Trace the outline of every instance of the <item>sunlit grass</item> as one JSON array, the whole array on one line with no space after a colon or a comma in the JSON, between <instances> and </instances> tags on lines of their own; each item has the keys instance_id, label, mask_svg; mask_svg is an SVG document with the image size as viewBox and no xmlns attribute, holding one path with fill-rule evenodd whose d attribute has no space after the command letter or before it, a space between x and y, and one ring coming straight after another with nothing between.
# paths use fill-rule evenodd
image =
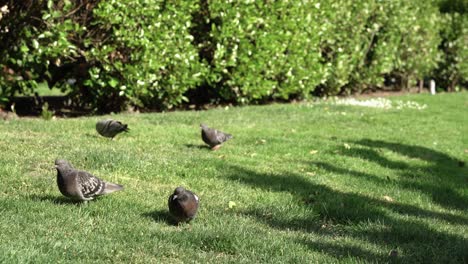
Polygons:
<instances>
[{"instance_id":1,"label":"sunlit grass","mask_svg":"<svg viewBox=\"0 0 468 264\"><path fill-rule=\"evenodd\" d=\"M45 82L37 84L39 85L34 90L34 92L38 94L36 95L43 96L62 96L67 94L63 92L60 89L56 88L49 88L49 87L46 82ZM18 93L15 95L20 96L35 96L33 95L35 94L28 90L26 90L22 93Z\"/></svg>"},{"instance_id":2,"label":"sunlit grass","mask_svg":"<svg viewBox=\"0 0 468 264\"><path fill-rule=\"evenodd\" d=\"M39 263L80 262L176 263L181 262L216 263L224 262L241 263L316 263L343 262L462 263L468 261L468 169L460 163L468 160L468 93L400 96L391 101L412 101L428 106L420 110L411 108L389 109L319 103L286 104L215 109L202 112L180 112L110 116L129 124L130 132L116 137L114 141L98 136L94 129L95 122L102 117L51 120L23 119L0 123L0 200L0 263L29 262ZM102 178L126 186L124 190L85 204L75 204L62 197L56 185L54 161L58 157L70 160L76 168L84 169ZM198 217L191 224L178 227L168 224L167 197L180 184L200 195L201 205ZM202 122L235 136L216 153L203 148L198 125ZM392 249L398 250L398 257L387 256Z\"/></svg>"}]
</instances>

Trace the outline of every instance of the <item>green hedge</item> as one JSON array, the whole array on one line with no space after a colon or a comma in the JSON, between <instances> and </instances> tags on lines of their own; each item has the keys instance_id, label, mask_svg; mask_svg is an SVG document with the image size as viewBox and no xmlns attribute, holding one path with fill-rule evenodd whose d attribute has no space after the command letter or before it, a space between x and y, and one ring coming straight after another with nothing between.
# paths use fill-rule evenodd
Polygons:
<instances>
[{"instance_id":1,"label":"green hedge","mask_svg":"<svg viewBox=\"0 0 468 264\"><path fill-rule=\"evenodd\" d=\"M9 13L3 13L0 23L0 99L6 101L16 94L33 92L40 81L67 91L77 106L99 111L113 111L122 109L129 105L148 108L167 109L188 102L194 102L194 91L215 102L220 100L242 104L275 99L287 100L314 95L348 93L383 87L385 80L391 78L399 80L399 88L405 88L424 78L437 78L438 82L451 89L465 85L468 79L466 10L463 2L431 1L326 0L320 1L249 1L191 0L187 1L139 0L27 1L21 2L10 0L7 4Z\"/></svg>"},{"instance_id":2,"label":"green hedge","mask_svg":"<svg viewBox=\"0 0 468 264\"><path fill-rule=\"evenodd\" d=\"M442 27L441 32L442 42L440 46L442 53L442 58L438 67L435 71L435 76L439 85L450 91L459 90L463 87L468 87L468 2L461 0L443 0L438 4L442 13Z\"/></svg>"},{"instance_id":3,"label":"green hedge","mask_svg":"<svg viewBox=\"0 0 468 264\"><path fill-rule=\"evenodd\" d=\"M319 24L312 19L319 14L312 4L306 4L301 1L233 1L229 2L217 0L209 2L210 20L215 21L210 32L212 36L211 48L214 54L208 62L210 69L207 81L212 87L221 87L224 92L220 94L227 98L242 103L269 98L278 98L287 99L291 96L308 96L320 82L324 72L324 67L320 62L320 54L316 51L319 44L319 36L314 34L319 28Z\"/></svg>"},{"instance_id":4,"label":"green hedge","mask_svg":"<svg viewBox=\"0 0 468 264\"><path fill-rule=\"evenodd\" d=\"M164 106L169 108L189 100L183 96L187 90L196 86L200 83L206 69L198 59L198 53L196 47L192 45L193 37L190 33L192 14L197 8L196 1L173 1L166 3L168 1L102 1L94 11L95 18L94 25L99 28L108 28L105 41L93 44L90 49L89 56L93 59L99 61L102 65L93 67L91 77L86 83L89 88L94 90L97 98L104 97L109 93L127 98L133 103L139 106L153 107Z\"/></svg>"}]
</instances>

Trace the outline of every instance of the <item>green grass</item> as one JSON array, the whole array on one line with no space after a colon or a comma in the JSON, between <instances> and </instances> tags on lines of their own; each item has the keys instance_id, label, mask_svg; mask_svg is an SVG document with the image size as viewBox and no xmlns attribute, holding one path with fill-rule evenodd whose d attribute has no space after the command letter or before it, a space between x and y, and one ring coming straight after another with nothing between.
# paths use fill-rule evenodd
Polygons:
<instances>
[{"instance_id":1,"label":"green grass","mask_svg":"<svg viewBox=\"0 0 468 264\"><path fill-rule=\"evenodd\" d=\"M113 141L98 136L94 129L95 122L102 117L51 120L23 119L0 123L0 235L0 262L69 263L77 262L174 263L190 262L205 263L333 263L340 262L463 263L468 261L468 168L459 166L459 160L468 161L468 93L402 96L390 100L409 100L428 105L426 109L383 109L315 103L285 104L218 109L201 112L182 112L143 114L120 114L113 117L129 124L130 133L119 136ZM62 197L57 188L54 161L58 157L70 160L76 168L84 169L106 180L125 185L126 189L85 204L75 204ZM180 184L199 194L201 203L198 217L191 224L178 227L168 224L167 197ZM232 134L234 138L216 152L203 148L198 125L201 121ZM397 247L398 257L390 258L387 253ZM235 207L229 208L229 201L235 202Z\"/></svg>"},{"instance_id":2,"label":"green grass","mask_svg":"<svg viewBox=\"0 0 468 264\"><path fill-rule=\"evenodd\" d=\"M51 89L49 88L47 83L45 82L41 83L39 83L38 86L34 91L35 92L40 96L63 96L67 94L61 91L61 90L57 88L53 88ZM29 91L25 91L27 92L23 93L24 94L16 93L17 96L32 96L35 94Z\"/></svg>"}]
</instances>

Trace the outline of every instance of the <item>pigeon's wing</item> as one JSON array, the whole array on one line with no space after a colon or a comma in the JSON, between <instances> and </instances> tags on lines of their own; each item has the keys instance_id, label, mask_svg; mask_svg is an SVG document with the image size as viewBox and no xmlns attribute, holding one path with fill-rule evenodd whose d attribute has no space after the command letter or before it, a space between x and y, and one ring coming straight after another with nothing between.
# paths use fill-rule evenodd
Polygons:
<instances>
[{"instance_id":1,"label":"pigeon's wing","mask_svg":"<svg viewBox=\"0 0 468 264\"><path fill-rule=\"evenodd\" d=\"M111 122L111 120L102 120L96 123L96 129L100 135L108 137L109 135L109 126Z\"/></svg>"},{"instance_id":2,"label":"pigeon's wing","mask_svg":"<svg viewBox=\"0 0 468 264\"><path fill-rule=\"evenodd\" d=\"M171 211L170 207L171 209L171 204L173 197L173 195L170 195L168 199L168 206Z\"/></svg>"},{"instance_id":3,"label":"pigeon's wing","mask_svg":"<svg viewBox=\"0 0 468 264\"><path fill-rule=\"evenodd\" d=\"M215 130L215 132L216 140L220 143L222 143L228 140L232 137L232 135L225 133L221 131Z\"/></svg>"},{"instance_id":4,"label":"pigeon's wing","mask_svg":"<svg viewBox=\"0 0 468 264\"><path fill-rule=\"evenodd\" d=\"M105 182L101 180L93 175L87 172L83 171L77 171L77 182L84 198L91 198L102 193L105 188Z\"/></svg>"},{"instance_id":5,"label":"pigeon's wing","mask_svg":"<svg viewBox=\"0 0 468 264\"><path fill-rule=\"evenodd\" d=\"M189 191L187 191L188 199L182 203L181 204L182 207L185 215L185 217L192 219L195 217L198 209L199 200L197 196L193 193Z\"/></svg>"},{"instance_id":6,"label":"pigeon's wing","mask_svg":"<svg viewBox=\"0 0 468 264\"><path fill-rule=\"evenodd\" d=\"M177 220L175 221L183 221L185 217L184 210L179 200L177 199L173 200L174 195L171 195L169 198L168 203L169 211L172 216Z\"/></svg>"},{"instance_id":7,"label":"pigeon's wing","mask_svg":"<svg viewBox=\"0 0 468 264\"><path fill-rule=\"evenodd\" d=\"M109 125L109 130L114 132L117 133L123 132L123 131L127 132L128 130L128 126L126 124L122 124L120 121L112 120Z\"/></svg>"},{"instance_id":8,"label":"pigeon's wing","mask_svg":"<svg viewBox=\"0 0 468 264\"><path fill-rule=\"evenodd\" d=\"M203 129L202 130L202 138L205 143L211 146L212 146L216 145L220 143L217 139L215 130L210 128L205 128Z\"/></svg>"}]
</instances>

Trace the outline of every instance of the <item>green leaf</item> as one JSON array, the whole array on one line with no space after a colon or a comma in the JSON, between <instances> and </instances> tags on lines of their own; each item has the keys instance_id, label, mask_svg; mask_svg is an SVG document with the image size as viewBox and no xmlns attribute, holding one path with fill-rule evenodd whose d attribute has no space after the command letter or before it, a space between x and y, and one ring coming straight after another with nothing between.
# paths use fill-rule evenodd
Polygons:
<instances>
[{"instance_id":1,"label":"green leaf","mask_svg":"<svg viewBox=\"0 0 468 264\"><path fill-rule=\"evenodd\" d=\"M113 78L109 80L108 83L112 88L115 88L119 83L118 79Z\"/></svg>"},{"instance_id":2,"label":"green leaf","mask_svg":"<svg viewBox=\"0 0 468 264\"><path fill-rule=\"evenodd\" d=\"M20 48L20 51L24 53L28 52L30 50L26 45L22 45Z\"/></svg>"}]
</instances>

